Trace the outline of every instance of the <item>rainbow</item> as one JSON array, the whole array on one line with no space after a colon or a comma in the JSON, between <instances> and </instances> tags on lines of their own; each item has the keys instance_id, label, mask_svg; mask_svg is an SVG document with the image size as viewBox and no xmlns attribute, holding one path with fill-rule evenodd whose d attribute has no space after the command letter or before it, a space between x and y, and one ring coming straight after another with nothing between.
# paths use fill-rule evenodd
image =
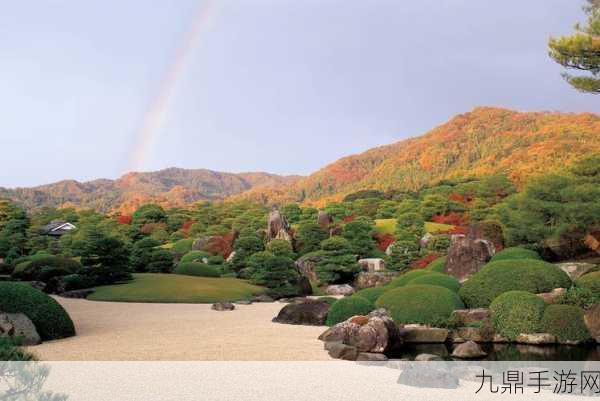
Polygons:
<instances>
[{"instance_id":1,"label":"rainbow","mask_svg":"<svg viewBox=\"0 0 600 401\"><path fill-rule=\"evenodd\" d=\"M156 95L149 104L150 105L145 113L140 126L137 132L128 166L128 171L140 171L143 167L154 146L163 126L179 81L184 73L188 58L198 45L202 33L209 29L216 14L216 0L205 0L199 6L190 28L184 36L181 44L178 48L173 59L161 80Z\"/></svg>"}]
</instances>

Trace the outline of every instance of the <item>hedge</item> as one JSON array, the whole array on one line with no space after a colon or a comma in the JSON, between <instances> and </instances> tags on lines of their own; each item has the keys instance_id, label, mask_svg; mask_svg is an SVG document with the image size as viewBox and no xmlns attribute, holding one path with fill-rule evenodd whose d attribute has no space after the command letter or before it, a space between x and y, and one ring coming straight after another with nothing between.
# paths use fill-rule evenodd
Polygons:
<instances>
[{"instance_id":1,"label":"hedge","mask_svg":"<svg viewBox=\"0 0 600 401\"><path fill-rule=\"evenodd\" d=\"M189 262L185 263L179 263L173 272L176 274L205 277L220 277L219 269L214 266L208 265L203 263L193 262Z\"/></svg>"},{"instance_id":2,"label":"hedge","mask_svg":"<svg viewBox=\"0 0 600 401\"><path fill-rule=\"evenodd\" d=\"M393 319L399 324L408 323L417 323L433 325L445 324L454 310L464 308L464 305L456 293L446 288L432 285L409 285L393 289L386 292L377 300L376 305L378 307L386 308L390 313Z\"/></svg>"},{"instance_id":3,"label":"hedge","mask_svg":"<svg viewBox=\"0 0 600 401\"><path fill-rule=\"evenodd\" d=\"M326 323L328 326L332 326L338 323L345 321L355 315L366 315L370 312L375 309L373 304L364 298L353 296L340 299L331 306L328 313Z\"/></svg>"},{"instance_id":4,"label":"hedge","mask_svg":"<svg viewBox=\"0 0 600 401\"><path fill-rule=\"evenodd\" d=\"M539 293L548 292L556 288L567 288L571 287L571 281L567 274L554 265L543 261L530 259L518 259L514 260L504 260L488 263L477 273L464 283L458 293L469 308L488 307L495 298L506 291L527 291L533 293Z\"/></svg>"},{"instance_id":5,"label":"hedge","mask_svg":"<svg viewBox=\"0 0 600 401\"><path fill-rule=\"evenodd\" d=\"M447 256L443 256L443 257L438 258L431 262L426 268L426 270L439 273L444 273L445 266L447 258Z\"/></svg>"},{"instance_id":6,"label":"hedge","mask_svg":"<svg viewBox=\"0 0 600 401\"><path fill-rule=\"evenodd\" d=\"M591 337L584 320L584 313L582 309L576 306L568 305L559 305L555 304L547 307L542 317L541 326L542 331L556 336L559 341L583 341L587 340Z\"/></svg>"},{"instance_id":7,"label":"hedge","mask_svg":"<svg viewBox=\"0 0 600 401\"><path fill-rule=\"evenodd\" d=\"M588 273L582 276L576 280L576 285L582 288L586 288L592 291L595 296L600 296L600 271L595 271L597 272Z\"/></svg>"},{"instance_id":8,"label":"hedge","mask_svg":"<svg viewBox=\"0 0 600 401\"><path fill-rule=\"evenodd\" d=\"M181 258L180 262L202 262L204 258L205 259L208 259L210 256L209 252L194 250L187 253Z\"/></svg>"},{"instance_id":9,"label":"hedge","mask_svg":"<svg viewBox=\"0 0 600 401\"><path fill-rule=\"evenodd\" d=\"M439 286L447 288L454 292L458 292L461 286L459 281L454 277L445 274L432 272L431 274L421 276L409 281L408 285L418 284L422 284Z\"/></svg>"},{"instance_id":10,"label":"hedge","mask_svg":"<svg viewBox=\"0 0 600 401\"><path fill-rule=\"evenodd\" d=\"M370 302L375 303L378 298L385 292L390 289L388 287L384 286L378 286L380 287L376 287L366 288L358 291L352 296L356 296L364 298Z\"/></svg>"},{"instance_id":11,"label":"hedge","mask_svg":"<svg viewBox=\"0 0 600 401\"><path fill-rule=\"evenodd\" d=\"M519 247L508 247L499 252L492 257L491 261L509 260L520 259L528 259L541 260L541 258L537 252L525 248Z\"/></svg>"},{"instance_id":12,"label":"hedge","mask_svg":"<svg viewBox=\"0 0 600 401\"><path fill-rule=\"evenodd\" d=\"M520 334L534 333L539 332L541 320L544 312L545 302L539 297L529 292L523 291L510 291L502 294L495 299L490 306L490 312L493 326L497 332L513 341Z\"/></svg>"},{"instance_id":13,"label":"hedge","mask_svg":"<svg viewBox=\"0 0 600 401\"><path fill-rule=\"evenodd\" d=\"M33 322L42 340L51 340L69 337L75 335L75 329L72 320L62 306L51 297L25 283L5 282L0 282L0 310L9 313L23 313Z\"/></svg>"},{"instance_id":14,"label":"hedge","mask_svg":"<svg viewBox=\"0 0 600 401\"><path fill-rule=\"evenodd\" d=\"M393 279L388 285L389 288L394 288L401 287L407 284L414 279L425 275L432 274L432 272L428 270L423 269L421 270L413 270L403 274Z\"/></svg>"}]
</instances>

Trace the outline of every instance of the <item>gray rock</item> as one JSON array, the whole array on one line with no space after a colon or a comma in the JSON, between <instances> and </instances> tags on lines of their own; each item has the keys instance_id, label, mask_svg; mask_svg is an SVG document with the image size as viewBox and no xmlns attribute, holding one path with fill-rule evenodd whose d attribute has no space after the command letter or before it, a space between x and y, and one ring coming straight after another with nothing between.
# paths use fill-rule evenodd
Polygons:
<instances>
[{"instance_id":1,"label":"gray rock","mask_svg":"<svg viewBox=\"0 0 600 401\"><path fill-rule=\"evenodd\" d=\"M59 296L66 298L83 299L87 298L90 295L96 291L96 289L94 288L91 288L87 289L83 289L67 291L60 293Z\"/></svg>"},{"instance_id":2,"label":"gray rock","mask_svg":"<svg viewBox=\"0 0 600 401\"><path fill-rule=\"evenodd\" d=\"M521 334L516 337L515 342L523 344L537 345L556 344L557 340L555 336L547 333L532 333L528 334Z\"/></svg>"},{"instance_id":3,"label":"gray rock","mask_svg":"<svg viewBox=\"0 0 600 401\"><path fill-rule=\"evenodd\" d=\"M358 274L353 284L359 289L370 288L374 287L383 286L391 282L398 274L391 272L365 272L363 271Z\"/></svg>"},{"instance_id":4,"label":"gray rock","mask_svg":"<svg viewBox=\"0 0 600 401\"><path fill-rule=\"evenodd\" d=\"M458 345L456 345L451 356L463 359L468 359L481 358L487 355L476 342L472 341L467 341L467 342Z\"/></svg>"},{"instance_id":5,"label":"gray rock","mask_svg":"<svg viewBox=\"0 0 600 401\"><path fill-rule=\"evenodd\" d=\"M399 346L401 342L398 329L392 319L387 316L355 316L347 320L331 327L319 336L320 340L328 342L334 341L343 343L357 348L359 352L376 353L383 353Z\"/></svg>"},{"instance_id":6,"label":"gray rock","mask_svg":"<svg viewBox=\"0 0 600 401\"><path fill-rule=\"evenodd\" d=\"M415 357L415 361L443 361L443 359L441 356L432 354L431 354L424 353L420 354Z\"/></svg>"},{"instance_id":7,"label":"gray rock","mask_svg":"<svg viewBox=\"0 0 600 401\"><path fill-rule=\"evenodd\" d=\"M244 305L251 305L253 302L251 300L247 300L247 299L245 300L240 300L235 302L235 304Z\"/></svg>"},{"instance_id":8,"label":"gray rock","mask_svg":"<svg viewBox=\"0 0 600 401\"><path fill-rule=\"evenodd\" d=\"M413 364L405 367L402 371L397 382L399 384L424 388L439 388L454 389L458 387L459 383L459 379L450 371L437 367L431 367L430 364Z\"/></svg>"},{"instance_id":9,"label":"gray rock","mask_svg":"<svg viewBox=\"0 0 600 401\"><path fill-rule=\"evenodd\" d=\"M587 273L593 270L597 267L595 264L580 262L568 262L564 263L559 263L555 265L566 273L573 281L577 279Z\"/></svg>"},{"instance_id":10,"label":"gray rock","mask_svg":"<svg viewBox=\"0 0 600 401\"><path fill-rule=\"evenodd\" d=\"M359 258L358 263L364 271L369 272L378 272L385 271L385 261L380 258L365 258L360 260Z\"/></svg>"},{"instance_id":11,"label":"gray rock","mask_svg":"<svg viewBox=\"0 0 600 401\"><path fill-rule=\"evenodd\" d=\"M255 296L251 299L254 302L274 302L274 299L271 297L267 295L263 294Z\"/></svg>"},{"instance_id":12,"label":"gray rock","mask_svg":"<svg viewBox=\"0 0 600 401\"><path fill-rule=\"evenodd\" d=\"M476 323L489 319L490 313L488 309L480 308L475 309L467 309L455 310L452 315L451 319L456 321L459 326L465 326L469 324Z\"/></svg>"},{"instance_id":13,"label":"gray rock","mask_svg":"<svg viewBox=\"0 0 600 401\"><path fill-rule=\"evenodd\" d=\"M292 241L292 237L290 227L285 217L281 214L279 210L274 209L270 213L268 217L267 236L267 242L276 239L280 239L285 240L291 243Z\"/></svg>"},{"instance_id":14,"label":"gray rock","mask_svg":"<svg viewBox=\"0 0 600 401\"><path fill-rule=\"evenodd\" d=\"M372 353L360 352L357 357L357 361L379 362L384 362L388 360L388 359L384 354L378 353Z\"/></svg>"},{"instance_id":15,"label":"gray rock","mask_svg":"<svg viewBox=\"0 0 600 401\"><path fill-rule=\"evenodd\" d=\"M36 345L40 343L41 339L33 323L26 315L19 313L4 313L0 312L0 337L7 337L19 339L22 345L27 346Z\"/></svg>"},{"instance_id":16,"label":"gray rock","mask_svg":"<svg viewBox=\"0 0 600 401\"><path fill-rule=\"evenodd\" d=\"M311 254L300 257L295 263L296 267L301 274L306 277L311 281L317 283L319 282L318 278L316 274L316 266L318 262L322 260L322 257L317 255L309 255Z\"/></svg>"},{"instance_id":17,"label":"gray rock","mask_svg":"<svg viewBox=\"0 0 600 401\"><path fill-rule=\"evenodd\" d=\"M303 302L291 303L283 307L273 321L278 323L302 325L315 325L319 326L324 325L331 305L325 302L316 300L306 300Z\"/></svg>"},{"instance_id":18,"label":"gray rock","mask_svg":"<svg viewBox=\"0 0 600 401\"><path fill-rule=\"evenodd\" d=\"M235 307L232 303L226 302L222 302L220 303L216 303L212 305L211 309L218 311L231 311L235 309Z\"/></svg>"},{"instance_id":19,"label":"gray rock","mask_svg":"<svg viewBox=\"0 0 600 401\"><path fill-rule=\"evenodd\" d=\"M320 210L318 213L317 219L317 223L323 228L327 228L333 223L333 219L332 218L327 212Z\"/></svg>"},{"instance_id":20,"label":"gray rock","mask_svg":"<svg viewBox=\"0 0 600 401\"><path fill-rule=\"evenodd\" d=\"M210 237L203 237L201 238L195 239L192 244L192 250L194 250L203 251L208 245L210 241Z\"/></svg>"},{"instance_id":21,"label":"gray rock","mask_svg":"<svg viewBox=\"0 0 600 401\"><path fill-rule=\"evenodd\" d=\"M349 346L340 342L326 342L324 346L325 350L327 350L329 354L332 358L339 359L355 361L357 358L359 353L356 347Z\"/></svg>"},{"instance_id":22,"label":"gray rock","mask_svg":"<svg viewBox=\"0 0 600 401\"><path fill-rule=\"evenodd\" d=\"M370 317L386 317L390 319L391 319L391 316L388 310L384 308L379 308L370 312L367 316Z\"/></svg>"},{"instance_id":23,"label":"gray rock","mask_svg":"<svg viewBox=\"0 0 600 401\"><path fill-rule=\"evenodd\" d=\"M484 264L488 262L495 253L495 248L491 241L483 239L459 234L451 236L451 244L448 250L447 261L445 267L445 273L455 277L461 281L468 279L472 275L478 272Z\"/></svg>"},{"instance_id":24,"label":"gray rock","mask_svg":"<svg viewBox=\"0 0 600 401\"><path fill-rule=\"evenodd\" d=\"M339 285L329 285L326 289L326 293L329 295L341 295L345 296L352 295L354 292L354 288L351 286L347 284L343 284Z\"/></svg>"},{"instance_id":25,"label":"gray rock","mask_svg":"<svg viewBox=\"0 0 600 401\"><path fill-rule=\"evenodd\" d=\"M406 326L400 330L400 336L404 342L409 343L444 343L447 339L449 334L449 330L440 328L433 328L422 326Z\"/></svg>"}]
</instances>

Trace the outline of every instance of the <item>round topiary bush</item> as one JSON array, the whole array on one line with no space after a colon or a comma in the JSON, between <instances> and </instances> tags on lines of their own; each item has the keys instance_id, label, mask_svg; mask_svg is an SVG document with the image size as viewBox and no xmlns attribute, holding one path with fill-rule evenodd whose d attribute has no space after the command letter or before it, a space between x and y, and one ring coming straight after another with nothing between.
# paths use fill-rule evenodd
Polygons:
<instances>
[{"instance_id":1,"label":"round topiary bush","mask_svg":"<svg viewBox=\"0 0 600 401\"><path fill-rule=\"evenodd\" d=\"M351 297L341 298L331 306L327 315L326 325L331 326L344 321L356 315L365 315L374 310L374 305L364 298L353 296Z\"/></svg>"},{"instance_id":2,"label":"round topiary bush","mask_svg":"<svg viewBox=\"0 0 600 401\"><path fill-rule=\"evenodd\" d=\"M505 260L524 259L528 259L541 260L541 258L537 252L525 248L519 247L510 247L504 249L493 256L491 260L492 262L496 261Z\"/></svg>"},{"instance_id":3,"label":"round topiary bush","mask_svg":"<svg viewBox=\"0 0 600 401\"><path fill-rule=\"evenodd\" d=\"M462 299L469 308L488 307L497 296L508 291L527 291L533 293L549 292L555 288L567 288L571 287L571 281L567 274L554 265L543 261L530 259L520 259L516 260L504 260L488 263L477 273L464 283L459 292Z\"/></svg>"},{"instance_id":4,"label":"round topiary bush","mask_svg":"<svg viewBox=\"0 0 600 401\"><path fill-rule=\"evenodd\" d=\"M595 271L597 272L588 273L582 276L576 280L576 285L582 288L586 288L592 291L595 296L600 296L600 271Z\"/></svg>"},{"instance_id":5,"label":"round topiary bush","mask_svg":"<svg viewBox=\"0 0 600 401\"><path fill-rule=\"evenodd\" d=\"M423 270L413 270L403 274L393 279L387 286L390 288L395 288L404 286L415 278L433 273L431 271L422 269Z\"/></svg>"},{"instance_id":6,"label":"round topiary bush","mask_svg":"<svg viewBox=\"0 0 600 401\"><path fill-rule=\"evenodd\" d=\"M204 277L220 277L220 272L216 267L202 263L194 262L189 262L185 263L179 263L173 272L176 274Z\"/></svg>"},{"instance_id":7,"label":"round topiary bush","mask_svg":"<svg viewBox=\"0 0 600 401\"><path fill-rule=\"evenodd\" d=\"M384 286L380 286L378 287L366 288L358 291L352 296L358 296L366 299L370 302L374 304L379 297L385 292L390 289Z\"/></svg>"},{"instance_id":8,"label":"round topiary bush","mask_svg":"<svg viewBox=\"0 0 600 401\"><path fill-rule=\"evenodd\" d=\"M209 260L207 259L211 256L208 252L202 251L194 250L187 253L181 258L180 262L185 262L183 263L192 262L203 262L204 259Z\"/></svg>"},{"instance_id":9,"label":"round topiary bush","mask_svg":"<svg viewBox=\"0 0 600 401\"><path fill-rule=\"evenodd\" d=\"M438 258L431 262L426 268L426 270L439 273L443 273L444 271L447 258L447 256L443 256L443 257Z\"/></svg>"},{"instance_id":10,"label":"round topiary bush","mask_svg":"<svg viewBox=\"0 0 600 401\"><path fill-rule=\"evenodd\" d=\"M75 329L72 320L62 306L52 298L44 293L24 283L6 282L0 282L0 310L9 313L23 313L33 322L42 340L51 340L69 337L75 335Z\"/></svg>"},{"instance_id":11,"label":"round topiary bush","mask_svg":"<svg viewBox=\"0 0 600 401\"><path fill-rule=\"evenodd\" d=\"M559 341L584 341L590 339L590 334L585 323L583 310L577 306L567 305L559 305L555 304L547 307L543 315L541 322L541 330L556 336Z\"/></svg>"},{"instance_id":12,"label":"round topiary bush","mask_svg":"<svg viewBox=\"0 0 600 401\"><path fill-rule=\"evenodd\" d=\"M523 291L510 291L502 294L493 300L490 306L490 312L493 326L498 333L507 338L513 340L520 334L534 333L539 332L541 320L545 309L545 302L539 297L529 292Z\"/></svg>"},{"instance_id":13,"label":"round topiary bush","mask_svg":"<svg viewBox=\"0 0 600 401\"><path fill-rule=\"evenodd\" d=\"M445 274L432 272L431 274L421 276L409 281L408 285L418 284L422 284L439 286L447 288L455 292L458 292L461 286L459 281L454 277Z\"/></svg>"},{"instance_id":14,"label":"round topiary bush","mask_svg":"<svg viewBox=\"0 0 600 401\"><path fill-rule=\"evenodd\" d=\"M433 325L445 324L454 310L464 308L464 305L456 293L446 288L432 285L413 285L409 285L392 289L384 293L376 302L376 306L387 309L390 313L393 319L398 323L417 323Z\"/></svg>"}]
</instances>

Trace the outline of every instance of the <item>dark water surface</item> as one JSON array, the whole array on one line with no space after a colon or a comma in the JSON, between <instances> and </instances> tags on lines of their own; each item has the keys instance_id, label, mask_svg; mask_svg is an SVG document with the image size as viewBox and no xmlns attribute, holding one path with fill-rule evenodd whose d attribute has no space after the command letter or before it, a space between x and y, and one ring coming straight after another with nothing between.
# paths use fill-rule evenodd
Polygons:
<instances>
[{"instance_id":1,"label":"dark water surface","mask_svg":"<svg viewBox=\"0 0 600 401\"><path fill-rule=\"evenodd\" d=\"M541 346L517 344L480 344L483 350L489 354L481 360L500 361L600 361L600 345L582 345L578 346L556 345ZM387 356L391 359L395 359L408 358L412 360L419 354L425 353L437 355L441 356L445 359L451 360L452 344L404 344L399 351Z\"/></svg>"}]
</instances>

